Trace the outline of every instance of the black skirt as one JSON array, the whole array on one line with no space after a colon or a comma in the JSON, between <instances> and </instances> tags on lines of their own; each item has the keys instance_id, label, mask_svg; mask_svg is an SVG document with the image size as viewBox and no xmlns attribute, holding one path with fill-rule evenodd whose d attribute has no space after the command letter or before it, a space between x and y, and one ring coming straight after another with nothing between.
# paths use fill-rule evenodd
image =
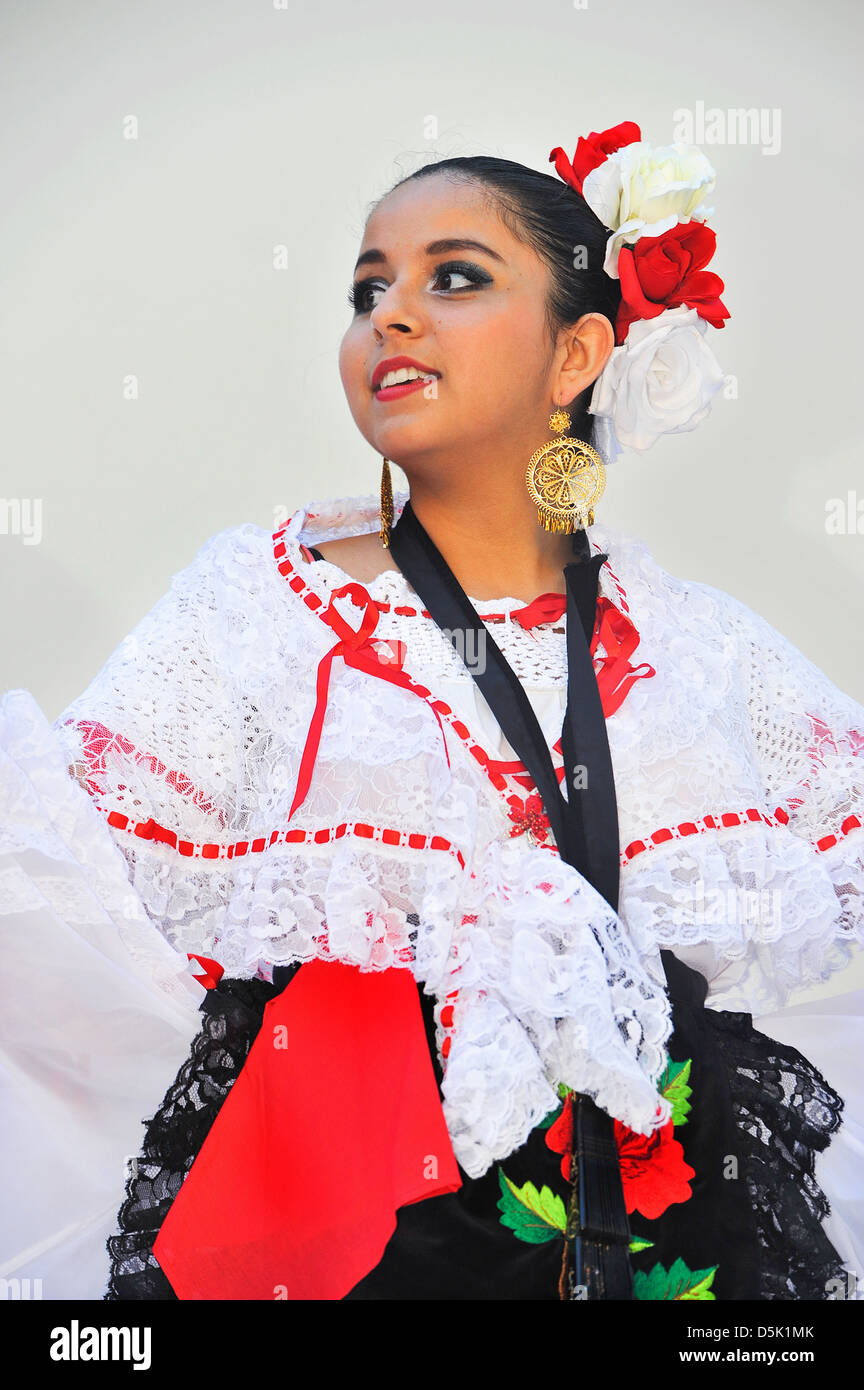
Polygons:
<instances>
[{"instance_id":1,"label":"black skirt","mask_svg":"<svg viewBox=\"0 0 864 1390\"><path fill-rule=\"evenodd\" d=\"M829 1205L814 1177L815 1154L825 1148L841 1122L843 1101L803 1055L755 1030L750 1014L705 1009L705 977L663 951L674 1030L667 1046L669 1061L660 1089L673 1102L673 1122L649 1141L615 1126L630 1223L635 1298L642 1300L822 1300L830 1297L834 1279L845 1283L842 1261L821 1227ZM346 1295L346 1299L557 1300L580 1297L568 1278L564 1217L571 1192L567 1138L567 1093L561 1088L561 1102L516 1150L475 1179L460 1169L461 1189L398 1209L397 1225L379 1263ZM177 1298L151 1251L158 1231L260 1029L265 1005L287 986L300 966L276 968L273 981L222 979L202 1001L202 1027L181 1070L146 1129L142 1150L130 1173L116 1233L109 1237L110 1277L106 1300ZM427 1038L440 1089L442 1074L435 1044L434 1000L419 989Z\"/></svg>"}]
</instances>

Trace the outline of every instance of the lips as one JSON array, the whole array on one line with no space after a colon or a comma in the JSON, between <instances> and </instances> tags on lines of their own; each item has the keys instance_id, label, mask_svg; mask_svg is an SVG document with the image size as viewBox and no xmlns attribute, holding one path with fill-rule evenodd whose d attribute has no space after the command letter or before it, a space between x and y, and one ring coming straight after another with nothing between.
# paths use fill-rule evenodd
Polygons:
<instances>
[{"instance_id":1,"label":"lips","mask_svg":"<svg viewBox=\"0 0 864 1390\"><path fill-rule=\"evenodd\" d=\"M440 378L441 373L416 359L401 355L382 360L377 365L374 370L371 381L371 388L373 392L387 373L404 368L412 367L422 372L428 373Z\"/></svg>"}]
</instances>

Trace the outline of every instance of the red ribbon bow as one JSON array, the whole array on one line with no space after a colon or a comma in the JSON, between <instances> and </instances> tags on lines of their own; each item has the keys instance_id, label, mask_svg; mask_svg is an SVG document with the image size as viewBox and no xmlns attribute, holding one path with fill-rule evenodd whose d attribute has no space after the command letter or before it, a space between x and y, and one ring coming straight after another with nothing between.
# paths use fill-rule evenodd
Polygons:
<instances>
[{"instance_id":1,"label":"red ribbon bow","mask_svg":"<svg viewBox=\"0 0 864 1390\"><path fill-rule=\"evenodd\" d=\"M360 583L350 582L333 591L327 609L322 618L337 634L339 639L319 662L316 687L317 697L315 710L309 727L300 766L297 786L288 819L306 798L320 741L327 704L332 663L335 656L341 655L345 664L407 689L412 689L412 679L400 668L404 656L404 644L397 644L395 654L389 646L369 641L378 621L378 609L365 589ZM335 607L334 599L346 596L365 611L358 629L352 628ZM450 762L441 718L433 704L432 708L439 723L448 767Z\"/></svg>"},{"instance_id":2,"label":"red ribbon bow","mask_svg":"<svg viewBox=\"0 0 864 1390\"><path fill-rule=\"evenodd\" d=\"M647 661L634 668L628 660L640 641L639 633L630 619L616 608L607 597L601 595L598 599L592 654L596 644L602 644L607 655L594 659L602 664L597 679L604 715L608 717L618 709L635 681L655 675L655 670Z\"/></svg>"}]
</instances>

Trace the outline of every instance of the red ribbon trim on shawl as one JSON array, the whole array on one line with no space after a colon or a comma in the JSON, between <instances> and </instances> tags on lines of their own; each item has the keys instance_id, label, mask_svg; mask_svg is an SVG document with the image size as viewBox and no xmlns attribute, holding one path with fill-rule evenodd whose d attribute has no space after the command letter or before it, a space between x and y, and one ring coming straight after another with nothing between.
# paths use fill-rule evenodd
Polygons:
<instances>
[{"instance_id":1,"label":"red ribbon trim on shawl","mask_svg":"<svg viewBox=\"0 0 864 1390\"><path fill-rule=\"evenodd\" d=\"M382 1259L400 1207L459 1189L461 1178L448 1133L428 1047L416 981L405 967L369 973L339 962L317 960L304 964L282 992L265 1006L263 1022L247 1058L163 1222L152 1251L179 1299L339 1300Z\"/></svg>"},{"instance_id":2,"label":"red ribbon trim on shawl","mask_svg":"<svg viewBox=\"0 0 864 1390\"><path fill-rule=\"evenodd\" d=\"M414 683L393 659L404 660L404 644L399 643L395 652L385 643L374 644L369 640L378 622L378 609L361 584L350 582L333 591L326 611L321 617L337 634L339 639L319 662L316 686L317 696L315 709L308 731L300 766L297 785L288 820L307 795L319 746L327 704L332 663L335 656L341 655L345 664L410 690ZM364 609L359 629L352 628L335 607L334 598L349 596L356 606ZM432 706L441 732L448 767L450 762L441 716Z\"/></svg>"}]
</instances>

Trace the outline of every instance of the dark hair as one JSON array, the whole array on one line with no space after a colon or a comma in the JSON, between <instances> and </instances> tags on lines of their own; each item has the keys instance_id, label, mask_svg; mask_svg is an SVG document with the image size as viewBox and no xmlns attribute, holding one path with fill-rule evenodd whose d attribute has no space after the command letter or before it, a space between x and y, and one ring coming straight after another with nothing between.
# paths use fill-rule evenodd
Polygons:
<instances>
[{"instance_id":1,"label":"dark hair","mask_svg":"<svg viewBox=\"0 0 864 1390\"><path fill-rule=\"evenodd\" d=\"M602 270L609 232L577 191L560 178L502 158L482 156L448 158L427 164L394 185L394 189L413 180L436 174L479 185L486 192L489 204L516 238L530 246L548 265L551 273L546 308L546 320L551 345L561 328L574 324L582 315L594 311L605 315L614 326L621 296L620 283ZM593 382L566 408L571 412L571 431L588 443L594 443L594 418L587 410L593 388Z\"/></svg>"}]
</instances>

